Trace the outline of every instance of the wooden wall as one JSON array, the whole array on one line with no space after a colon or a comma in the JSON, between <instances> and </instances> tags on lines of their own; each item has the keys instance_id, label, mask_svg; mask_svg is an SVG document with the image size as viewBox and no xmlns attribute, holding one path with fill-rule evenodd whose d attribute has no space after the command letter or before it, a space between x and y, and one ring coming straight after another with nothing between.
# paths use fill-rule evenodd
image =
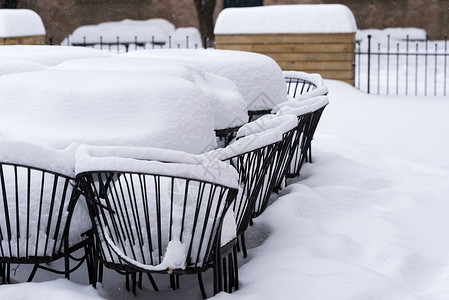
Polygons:
<instances>
[{"instance_id":1,"label":"wooden wall","mask_svg":"<svg viewBox=\"0 0 449 300\"><path fill-rule=\"evenodd\" d=\"M45 44L45 35L38 35L34 36L29 36L9 37L0 37L0 45L41 45Z\"/></svg>"},{"instance_id":2,"label":"wooden wall","mask_svg":"<svg viewBox=\"0 0 449 300\"><path fill-rule=\"evenodd\" d=\"M332 34L236 34L216 35L216 49L236 50L256 52L272 57L280 66L284 70L292 70L303 71L309 73L319 73L324 78L341 80L353 85L354 83L354 57L355 37L354 33L336 33Z\"/></svg>"}]
</instances>

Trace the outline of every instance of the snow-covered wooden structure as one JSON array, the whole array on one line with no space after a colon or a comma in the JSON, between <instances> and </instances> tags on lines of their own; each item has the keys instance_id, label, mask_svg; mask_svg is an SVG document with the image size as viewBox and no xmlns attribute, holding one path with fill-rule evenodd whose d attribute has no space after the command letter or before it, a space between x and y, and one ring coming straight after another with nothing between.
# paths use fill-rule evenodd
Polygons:
<instances>
[{"instance_id":1,"label":"snow-covered wooden structure","mask_svg":"<svg viewBox=\"0 0 449 300\"><path fill-rule=\"evenodd\" d=\"M26 9L0 9L0 45L37 45L45 43L45 28L39 15L34 11Z\"/></svg>"},{"instance_id":2,"label":"snow-covered wooden structure","mask_svg":"<svg viewBox=\"0 0 449 300\"><path fill-rule=\"evenodd\" d=\"M280 66L284 70L295 70L310 73L320 73L323 78L336 79L354 84L354 56L355 34L357 28L354 16L347 6L338 4L320 5L279 5L245 8L231 8L223 10L218 17L215 28L216 49L227 49L257 52L272 57Z\"/></svg>"}]
</instances>

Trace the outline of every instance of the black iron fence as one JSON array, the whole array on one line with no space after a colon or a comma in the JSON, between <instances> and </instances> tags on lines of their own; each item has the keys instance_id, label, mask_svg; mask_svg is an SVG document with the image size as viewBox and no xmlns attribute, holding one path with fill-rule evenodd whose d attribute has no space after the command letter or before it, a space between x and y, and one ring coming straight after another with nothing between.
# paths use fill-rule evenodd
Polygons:
<instances>
[{"instance_id":1,"label":"black iron fence","mask_svg":"<svg viewBox=\"0 0 449 300\"><path fill-rule=\"evenodd\" d=\"M368 93L376 94L395 95L447 95L449 89L448 84L448 46L447 35L442 41L416 40L411 40L408 35L405 40L392 40L389 35L385 41L373 40L371 35L368 35L367 39L356 43L355 58L355 86L359 89Z\"/></svg>"},{"instance_id":2,"label":"black iron fence","mask_svg":"<svg viewBox=\"0 0 449 300\"><path fill-rule=\"evenodd\" d=\"M154 36L149 39L142 39L135 36L133 40L127 39L121 39L118 35L114 41L110 39L104 40L102 36L98 37L98 39L88 40L85 36L81 40L71 41L70 35L64 40L63 45L70 46L80 46L94 48L102 50L114 51L119 53L145 49L174 49L178 48L193 49L204 48L206 48L209 41L206 37L203 41L194 40L192 43L192 39L188 36L184 38L180 39L179 38L175 39L170 36L166 39L156 39ZM50 38L48 43L53 44L53 38Z\"/></svg>"},{"instance_id":3,"label":"black iron fence","mask_svg":"<svg viewBox=\"0 0 449 300\"><path fill-rule=\"evenodd\" d=\"M356 42L355 53L355 87L363 91L372 94L395 95L442 95L446 96L449 92L449 67L448 62L449 58L447 35L442 41L416 40L410 39L408 35L404 40L393 39L389 36L384 40L375 39L369 34L366 39ZM209 44L207 38L202 41L192 39L188 36L182 39L169 37L165 39L157 39L153 36L149 39L141 39L135 36L134 40L122 39L117 36L115 41L108 40L104 42L103 37L93 40L87 40L85 36L81 41L71 41L70 36L65 39L64 44L71 46L81 46L116 52L120 53L144 49L169 49L178 48L197 49Z\"/></svg>"}]
</instances>

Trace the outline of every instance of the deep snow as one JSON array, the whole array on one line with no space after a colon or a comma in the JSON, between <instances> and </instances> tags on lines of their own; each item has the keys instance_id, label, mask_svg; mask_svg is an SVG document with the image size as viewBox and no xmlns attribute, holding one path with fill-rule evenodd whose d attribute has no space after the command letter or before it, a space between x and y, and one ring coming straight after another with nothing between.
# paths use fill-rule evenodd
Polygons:
<instances>
[{"instance_id":1,"label":"deep snow","mask_svg":"<svg viewBox=\"0 0 449 300\"><path fill-rule=\"evenodd\" d=\"M272 197L273 202L248 231L249 259L241 259L240 276L241 289L229 295L221 292L215 299L364 299L449 299L449 283L449 205L447 201L449 173L448 146L444 139L449 125L446 113L449 109L449 102L441 97L415 97L371 96L360 92L346 84L336 81L324 80L329 89L330 103L324 112L313 143L313 163L305 165L301 175L277 196ZM63 280L38 284L25 284L0 287L0 293L11 299L34 299L43 293L51 299L55 294L64 299L78 299L87 294L94 299L101 299L100 295L110 299L163 299L200 298L196 279L182 278L180 291L170 291L166 277L160 277L162 292L152 292L146 281L144 290L138 290L136 298L124 290L124 277L109 272L102 286L96 292L90 288L67 283ZM74 274L73 280L86 284L84 273ZM41 271L36 279L45 280L55 278Z\"/></svg>"}]
</instances>

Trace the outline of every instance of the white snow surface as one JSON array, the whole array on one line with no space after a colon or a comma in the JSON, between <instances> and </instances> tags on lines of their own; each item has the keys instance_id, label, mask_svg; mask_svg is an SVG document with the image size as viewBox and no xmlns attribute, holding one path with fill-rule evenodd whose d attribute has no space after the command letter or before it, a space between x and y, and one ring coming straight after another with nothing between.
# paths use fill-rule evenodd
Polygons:
<instances>
[{"instance_id":1,"label":"white snow surface","mask_svg":"<svg viewBox=\"0 0 449 300\"><path fill-rule=\"evenodd\" d=\"M240 126L247 122L248 117L246 108L246 104L239 90L232 81L221 76L206 72L192 64L185 62L162 58L146 57L129 57L121 55L112 57L73 60L62 63L52 68L59 70L98 70L111 71L142 72L152 74L162 74L180 77L192 82L202 89L213 111L214 123L214 129L223 129L231 127Z\"/></svg>"},{"instance_id":2,"label":"white snow surface","mask_svg":"<svg viewBox=\"0 0 449 300\"><path fill-rule=\"evenodd\" d=\"M62 297L66 300L77 300L81 299L86 300L90 300L105 299L98 295L98 291L91 286L81 285L65 279L58 279L56 280L39 283L31 282L23 283L19 285L14 284L8 285L2 285L0 288L1 297L5 299L16 300L31 300L35 299L58 300ZM19 288L21 292L17 292Z\"/></svg>"},{"instance_id":3,"label":"white snow surface","mask_svg":"<svg viewBox=\"0 0 449 300\"><path fill-rule=\"evenodd\" d=\"M282 72L284 77L285 78L289 77L290 78L296 78L308 81L314 84L318 87L323 87L324 83L323 79L321 75L317 73L308 73L300 71L295 71L287 70Z\"/></svg>"},{"instance_id":4,"label":"white snow surface","mask_svg":"<svg viewBox=\"0 0 449 300\"><path fill-rule=\"evenodd\" d=\"M27 60L19 59L14 58L0 57L0 76L9 74L14 73L26 72L37 71L45 69L46 67L40 64L32 62Z\"/></svg>"},{"instance_id":5,"label":"white snow surface","mask_svg":"<svg viewBox=\"0 0 449 300\"><path fill-rule=\"evenodd\" d=\"M202 90L190 81L177 77L169 76L103 71L78 71L46 70L37 72L12 74L0 77L0 105L2 109L0 113L0 136L33 142L55 148L62 149L75 142L97 145L119 145L166 148L194 153L205 152L215 147L214 121L209 103Z\"/></svg>"},{"instance_id":6,"label":"white snow surface","mask_svg":"<svg viewBox=\"0 0 449 300\"><path fill-rule=\"evenodd\" d=\"M227 160L241 154L252 151L259 148L278 142L282 140L282 133L279 129L275 128L273 129L264 131L251 134L238 139L234 141L224 148L218 148L209 152L205 153L204 156L209 157L215 159L223 160Z\"/></svg>"},{"instance_id":7,"label":"white snow surface","mask_svg":"<svg viewBox=\"0 0 449 300\"><path fill-rule=\"evenodd\" d=\"M256 120L246 124L239 129L236 136L238 138L249 135L263 132L271 130L279 130L283 134L289 131L294 128L298 125L298 120L295 114L274 115L272 114L268 114L261 117Z\"/></svg>"},{"instance_id":8,"label":"white snow surface","mask_svg":"<svg viewBox=\"0 0 449 300\"><path fill-rule=\"evenodd\" d=\"M100 147L82 145L78 149L76 156L76 175L88 171L112 171L137 172L155 174L169 176L177 176L218 183L226 186L236 188L238 177L237 171L229 165L218 160L214 160L204 155L196 155L184 152L164 149L108 146ZM209 167L213 164L213 168Z\"/></svg>"},{"instance_id":9,"label":"white snow surface","mask_svg":"<svg viewBox=\"0 0 449 300\"><path fill-rule=\"evenodd\" d=\"M164 19L157 18L146 20L136 20L126 19L119 21L101 23L93 25L86 25L78 27L69 37L69 43L100 43L100 38L103 43L117 43L117 36L120 42L125 43L131 43L136 41L141 42L148 42L152 41L165 43L165 48L170 46L174 48L190 48L201 47L202 43L200 34L197 28L191 27L183 27L177 28L170 22ZM67 38L60 44L64 46L68 43Z\"/></svg>"},{"instance_id":10,"label":"white snow surface","mask_svg":"<svg viewBox=\"0 0 449 300\"><path fill-rule=\"evenodd\" d=\"M342 82L326 80L332 104L325 109L313 141L313 164L306 164L298 179L292 180L261 216L256 219L246 236L249 247L249 258L244 260L239 256L240 290L232 294L220 293L212 299L292 299L300 295L305 299L327 300L331 294L335 300L362 299L446 300L449 296L449 266L447 256L449 245L449 205L447 201L449 173L448 144L442 137L447 136L449 102L444 97L407 97L367 95ZM0 293L21 299L39 299L39 292L51 297L62 282L33 284L33 293L23 288L30 284L1 286ZM179 293L171 291L155 292L145 283L145 288L138 291L137 299L168 299L182 299L187 295L200 298L197 284L193 279L191 287L183 287ZM98 289L96 299L127 299L134 296L123 290L124 277L120 276L104 281L104 286ZM67 299L76 293L80 299L86 291L75 285L57 289L58 300L67 294ZM78 280L87 284L84 277ZM160 282L166 282L166 277L162 277Z\"/></svg>"},{"instance_id":11,"label":"white snow surface","mask_svg":"<svg viewBox=\"0 0 449 300\"><path fill-rule=\"evenodd\" d=\"M227 78L234 82L246 102L248 110L257 110L272 109L276 104L286 101L286 88L284 79L280 68L274 60L267 56L255 53L241 51L205 49L190 50L188 49L154 49L152 50L136 51L125 54L123 56L136 57L149 57L169 59L190 63L205 71Z\"/></svg>"},{"instance_id":12,"label":"white snow surface","mask_svg":"<svg viewBox=\"0 0 449 300\"><path fill-rule=\"evenodd\" d=\"M298 100L299 99L293 99L283 103L275 107L272 112L278 115L288 115L292 114L298 116L300 116L317 110L329 104L329 100L327 96L319 96L311 98Z\"/></svg>"},{"instance_id":13,"label":"white snow surface","mask_svg":"<svg viewBox=\"0 0 449 300\"><path fill-rule=\"evenodd\" d=\"M371 34L372 42L376 41L380 41L386 43L389 34L391 41L405 41L408 35L410 40L419 40L423 41L426 40L427 33L424 29L411 27L389 27L382 29L361 29L357 30L356 35L356 40L366 42L367 40L367 36Z\"/></svg>"},{"instance_id":14,"label":"white snow surface","mask_svg":"<svg viewBox=\"0 0 449 300\"><path fill-rule=\"evenodd\" d=\"M0 161L4 163L18 164L47 170L61 174L71 178L75 177L75 154L78 144L70 144L66 149L58 150L35 144L23 141L7 139L0 139Z\"/></svg>"},{"instance_id":15,"label":"white snow surface","mask_svg":"<svg viewBox=\"0 0 449 300\"><path fill-rule=\"evenodd\" d=\"M32 36L35 35L45 35L46 31L42 20L39 15L35 12L31 10L27 9L0 9L0 37Z\"/></svg>"},{"instance_id":16,"label":"white snow surface","mask_svg":"<svg viewBox=\"0 0 449 300\"><path fill-rule=\"evenodd\" d=\"M271 5L255 7L241 8L228 8L223 10L219 15L216 22L214 30L214 34L254 34L289 33L355 33L357 29L355 18L350 9L344 5L338 4L300 4L296 5Z\"/></svg>"},{"instance_id":17,"label":"white snow surface","mask_svg":"<svg viewBox=\"0 0 449 300\"><path fill-rule=\"evenodd\" d=\"M16 59L34 63L46 66L53 66L66 61L75 59L99 57L106 57L115 55L106 51L102 51L83 47L64 47L56 46L34 45L6 45L0 47L0 59Z\"/></svg>"}]
</instances>

